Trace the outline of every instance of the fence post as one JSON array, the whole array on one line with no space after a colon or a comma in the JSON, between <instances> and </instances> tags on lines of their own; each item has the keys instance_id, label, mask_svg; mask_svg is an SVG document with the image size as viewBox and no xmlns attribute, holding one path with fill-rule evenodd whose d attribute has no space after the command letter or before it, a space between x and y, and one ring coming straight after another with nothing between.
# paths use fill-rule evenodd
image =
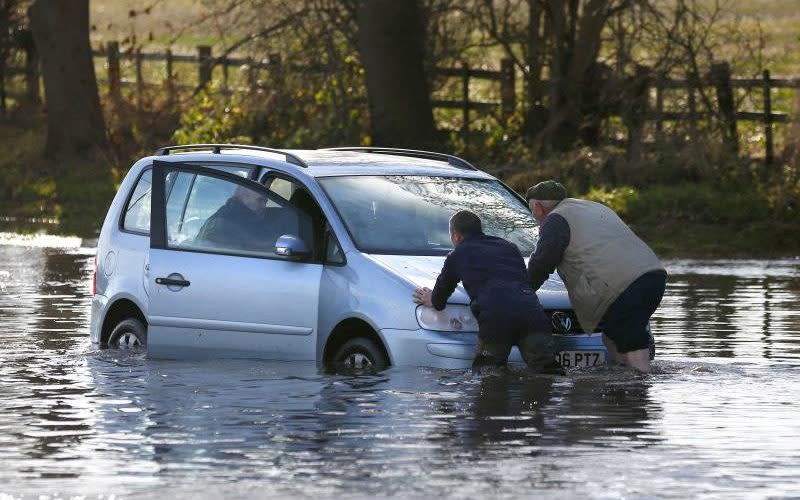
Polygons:
<instances>
[{"instance_id":1,"label":"fence post","mask_svg":"<svg viewBox=\"0 0 800 500\"><path fill-rule=\"evenodd\" d=\"M282 82L283 78L283 68L281 55L277 53L270 53L268 57L269 71L269 76L273 82Z\"/></svg>"},{"instance_id":2,"label":"fence post","mask_svg":"<svg viewBox=\"0 0 800 500\"><path fill-rule=\"evenodd\" d=\"M664 100L663 96L664 90L664 83L665 75L662 73L658 73L656 80L656 85L655 89L656 93L655 114L655 136L657 142L661 142L663 129L663 108Z\"/></svg>"},{"instance_id":3,"label":"fence post","mask_svg":"<svg viewBox=\"0 0 800 500\"><path fill-rule=\"evenodd\" d=\"M174 103L174 84L173 61L173 55L172 51L169 47L166 51L166 55L165 59L166 63L166 83L169 103Z\"/></svg>"},{"instance_id":4,"label":"fence post","mask_svg":"<svg viewBox=\"0 0 800 500\"><path fill-rule=\"evenodd\" d=\"M211 81L212 75L212 47L203 45L197 47L199 64L198 67L198 76L199 82L198 87L206 86Z\"/></svg>"},{"instance_id":5,"label":"fence post","mask_svg":"<svg viewBox=\"0 0 800 500\"><path fill-rule=\"evenodd\" d=\"M226 93L229 89L229 61L227 56L223 56L222 60L223 82L223 88Z\"/></svg>"},{"instance_id":6,"label":"fence post","mask_svg":"<svg viewBox=\"0 0 800 500\"><path fill-rule=\"evenodd\" d=\"M33 40L32 35L28 32L26 37L24 49L25 53L25 66L26 94L28 101L34 104L41 104L40 85L39 59L37 50Z\"/></svg>"},{"instance_id":7,"label":"fence post","mask_svg":"<svg viewBox=\"0 0 800 500\"><path fill-rule=\"evenodd\" d=\"M736 116L736 111L734 101L733 91L731 83L731 72L729 63L722 63L712 64L711 73L712 81L715 86L721 122L724 143L732 153L738 154L738 142Z\"/></svg>"},{"instance_id":8,"label":"fence post","mask_svg":"<svg viewBox=\"0 0 800 500\"><path fill-rule=\"evenodd\" d=\"M464 135L465 141L469 142L467 137L469 130L469 91L470 69L467 63L462 63L462 134Z\"/></svg>"},{"instance_id":9,"label":"fence post","mask_svg":"<svg viewBox=\"0 0 800 500\"><path fill-rule=\"evenodd\" d=\"M120 97L120 64L119 43L116 41L109 41L107 44L107 70L109 90L109 94L112 100L118 100Z\"/></svg>"},{"instance_id":10,"label":"fence post","mask_svg":"<svg viewBox=\"0 0 800 500\"><path fill-rule=\"evenodd\" d=\"M143 101L144 85L142 67L142 57L141 48L137 47L134 54L135 60L136 89L136 102L137 112L141 112L143 108Z\"/></svg>"},{"instance_id":11,"label":"fence post","mask_svg":"<svg viewBox=\"0 0 800 500\"><path fill-rule=\"evenodd\" d=\"M255 66L255 60L251 57L247 57L247 79L249 91L251 93L255 93L257 89L257 70Z\"/></svg>"},{"instance_id":12,"label":"fence post","mask_svg":"<svg viewBox=\"0 0 800 500\"><path fill-rule=\"evenodd\" d=\"M5 76L5 61L0 61L0 114L5 115L7 111L6 97Z\"/></svg>"},{"instance_id":13,"label":"fence post","mask_svg":"<svg viewBox=\"0 0 800 500\"><path fill-rule=\"evenodd\" d=\"M763 101L764 111L765 133L765 163L767 167L772 166L774 159L773 129L772 120L771 97L771 80L769 70L763 70L763 77L764 82L763 87Z\"/></svg>"},{"instance_id":14,"label":"fence post","mask_svg":"<svg viewBox=\"0 0 800 500\"><path fill-rule=\"evenodd\" d=\"M624 118L628 129L628 142L627 155L629 163L635 165L641 161L642 151L642 141L644 134L644 128L646 121L646 115L649 105L649 88L651 84L650 68L642 65L636 65L635 74L629 84L629 92L627 108Z\"/></svg>"},{"instance_id":15,"label":"fence post","mask_svg":"<svg viewBox=\"0 0 800 500\"><path fill-rule=\"evenodd\" d=\"M696 88L698 87L698 82L692 73L687 79L689 87L688 92L689 121L690 135L690 142L695 140L697 129Z\"/></svg>"},{"instance_id":16,"label":"fence post","mask_svg":"<svg viewBox=\"0 0 800 500\"><path fill-rule=\"evenodd\" d=\"M515 69L513 61L507 57L501 60L501 111L503 122L504 124L515 110L516 106L515 77Z\"/></svg>"}]
</instances>

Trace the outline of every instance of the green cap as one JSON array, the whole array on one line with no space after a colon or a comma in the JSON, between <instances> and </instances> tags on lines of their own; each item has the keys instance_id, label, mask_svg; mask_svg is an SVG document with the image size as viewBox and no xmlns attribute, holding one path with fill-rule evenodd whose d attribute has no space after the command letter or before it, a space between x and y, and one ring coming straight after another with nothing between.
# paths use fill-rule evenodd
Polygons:
<instances>
[{"instance_id":1,"label":"green cap","mask_svg":"<svg viewBox=\"0 0 800 500\"><path fill-rule=\"evenodd\" d=\"M529 202L531 199L538 200L552 200L559 201L565 199L567 196L566 188L561 184L553 180L546 180L535 185L527 190L526 198Z\"/></svg>"}]
</instances>

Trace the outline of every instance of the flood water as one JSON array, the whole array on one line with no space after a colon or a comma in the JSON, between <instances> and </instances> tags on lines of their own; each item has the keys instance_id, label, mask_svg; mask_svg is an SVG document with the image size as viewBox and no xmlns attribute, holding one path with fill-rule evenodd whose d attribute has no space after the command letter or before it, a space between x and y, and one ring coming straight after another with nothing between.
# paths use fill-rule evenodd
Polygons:
<instances>
[{"instance_id":1,"label":"flood water","mask_svg":"<svg viewBox=\"0 0 800 500\"><path fill-rule=\"evenodd\" d=\"M800 261L670 261L671 278L664 301L653 322L658 348L657 373L643 376L617 369L604 369L561 377L530 376L521 371L483 375L430 369L391 369L377 376L351 377L321 375L314 364L255 361L155 361L146 356L96 348L88 342L89 300L93 249L80 248L76 240L0 237L0 495L68 497L72 495L163 498L173 495L207 498L280 496L521 497L800 497Z\"/></svg>"}]
</instances>

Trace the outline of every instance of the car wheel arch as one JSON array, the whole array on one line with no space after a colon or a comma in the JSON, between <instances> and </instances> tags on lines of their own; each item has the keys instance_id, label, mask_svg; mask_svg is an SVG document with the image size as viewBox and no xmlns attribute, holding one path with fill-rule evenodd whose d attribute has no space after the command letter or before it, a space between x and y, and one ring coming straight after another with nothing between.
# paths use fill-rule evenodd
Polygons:
<instances>
[{"instance_id":1,"label":"car wheel arch","mask_svg":"<svg viewBox=\"0 0 800 500\"><path fill-rule=\"evenodd\" d=\"M116 325L125 319L132 318L138 319L146 328L148 323L142 309L133 301L127 298L119 298L109 306L104 318L100 334L100 345L107 345L111 333Z\"/></svg>"},{"instance_id":2,"label":"car wheel arch","mask_svg":"<svg viewBox=\"0 0 800 500\"><path fill-rule=\"evenodd\" d=\"M360 337L364 337L373 341L382 350L391 367L393 364L392 358L383 339L376 329L366 321L359 318L352 317L340 321L333 329L326 342L323 352L323 363L327 365L331 362L338 349L351 339Z\"/></svg>"}]
</instances>

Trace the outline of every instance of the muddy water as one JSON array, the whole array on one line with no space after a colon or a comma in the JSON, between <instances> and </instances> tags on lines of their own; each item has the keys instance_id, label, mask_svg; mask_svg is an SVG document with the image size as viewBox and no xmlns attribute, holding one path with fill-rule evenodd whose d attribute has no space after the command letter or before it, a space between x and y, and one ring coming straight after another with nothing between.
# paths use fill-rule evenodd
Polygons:
<instances>
[{"instance_id":1,"label":"muddy water","mask_svg":"<svg viewBox=\"0 0 800 500\"><path fill-rule=\"evenodd\" d=\"M391 369L378 376L353 378L321 375L313 364L248 361L172 362L149 360L143 355L96 349L87 340L89 282L93 253L73 240L24 239L0 235L0 496L71 495L133 497L198 496L203 498L285 496L519 497L537 494L546 497L799 497L800 488L800 261L679 261L668 263L672 274L666 298L654 321L658 350L657 373L645 377L608 369L562 377L537 377L518 372L474 376L469 373L426 369Z\"/></svg>"}]
</instances>

